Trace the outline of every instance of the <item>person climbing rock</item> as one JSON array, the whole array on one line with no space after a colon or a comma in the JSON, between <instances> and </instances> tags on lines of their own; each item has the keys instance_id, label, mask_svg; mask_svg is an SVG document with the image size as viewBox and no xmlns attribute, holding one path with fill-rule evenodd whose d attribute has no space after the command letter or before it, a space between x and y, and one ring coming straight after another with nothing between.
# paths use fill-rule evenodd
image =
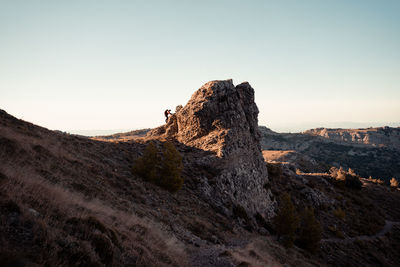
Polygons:
<instances>
[{"instance_id":1,"label":"person climbing rock","mask_svg":"<svg viewBox=\"0 0 400 267\"><path fill-rule=\"evenodd\" d=\"M173 115L171 114L171 110L170 109L166 109L164 113L164 114L166 118L165 122L166 120L166 124L168 121L169 115Z\"/></svg>"}]
</instances>

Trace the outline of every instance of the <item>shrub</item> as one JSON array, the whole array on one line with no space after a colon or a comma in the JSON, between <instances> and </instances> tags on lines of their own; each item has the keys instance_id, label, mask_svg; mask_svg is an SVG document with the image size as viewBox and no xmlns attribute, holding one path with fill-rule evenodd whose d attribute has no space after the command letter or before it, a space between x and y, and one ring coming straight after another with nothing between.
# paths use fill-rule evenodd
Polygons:
<instances>
[{"instance_id":1,"label":"shrub","mask_svg":"<svg viewBox=\"0 0 400 267\"><path fill-rule=\"evenodd\" d=\"M390 181L390 186L393 188L397 188L398 186L398 182L393 176Z\"/></svg>"},{"instance_id":2,"label":"shrub","mask_svg":"<svg viewBox=\"0 0 400 267\"><path fill-rule=\"evenodd\" d=\"M160 174L157 184L162 187L172 192L178 191L182 186L184 181L181 176L183 168L182 157L173 144L169 142L165 142L163 146L163 157Z\"/></svg>"},{"instance_id":3,"label":"shrub","mask_svg":"<svg viewBox=\"0 0 400 267\"><path fill-rule=\"evenodd\" d=\"M146 147L144 151L143 156L137 159L135 162L133 169L134 173L135 173L140 176L147 181L154 183L155 183L157 174L157 170L160 159L158 155L157 149L154 143L150 142Z\"/></svg>"},{"instance_id":4,"label":"shrub","mask_svg":"<svg viewBox=\"0 0 400 267\"><path fill-rule=\"evenodd\" d=\"M268 172L269 175L274 178L279 178L281 177L283 172L281 163L268 163L270 162L266 163Z\"/></svg>"},{"instance_id":5,"label":"shrub","mask_svg":"<svg viewBox=\"0 0 400 267\"><path fill-rule=\"evenodd\" d=\"M343 220L345 217L345 211L343 211L340 207L336 209L333 211L334 216L338 218Z\"/></svg>"},{"instance_id":6,"label":"shrub","mask_svg":"<svg viewBox=\"0 0 400 267\"><path fill-rule=\"evenodd\" d=\"M358 175L354 175L349 173L347 173L345 177L345 186L349 188L356 189L360 190L362 187L362 183Z\"/></svg>"},{"instance_id":7,"label":"shrub","mask_svg":"<svg viewBox=\"0 0 400 267\"><path fill-rule=\"evenodd\" d=\"M349 174L357 176L355 175L357 175L353 169L349 168L348 171Z\"/></svg>"},{"instance_id":8,"label":"shrub","mask_svg":"<svg viewBox=\"0 0 400 267\"><path fill-rule=\"evenodd\" d=\"M336 225L334 226L328 226L328 230L329 230L338 238L342 239L344 238L344 234L341 230L337 229Z\"/></svg>"},{"instance_id":9,"label":"shrub","mask_svg":"<svg viewBox=\"0 0 400 267\"><path fill-rule=\"evenodd\" d=\"M383 180L378 178L379 179L375 179L370 176L368 179L368 181L369 181L376 184L383 185L384 183L384 181Z\"/></svg>"},{"instance_id":10,"label":"shrub","mask_svg":"<svg viewBox=\"0 0 400 267\"><path fill-rule=\"evenodd\" d=\"M352 189L361 189L362 187L362 183L359 176L351 169L347 172L342 169L343 168L337 169L336 167L332 167L330 170L330 174L331 176L334 180L336 185L342 186L344 187L345 186Z\"/></svg>"},{"instance_id":11,"label":"shrub","mask_svg":"<svg viewBox=\"0 0 400 267\"><path fill-rule=\"evenodd\" d=\"M321 239L322 229L320 224L315 217L314 210L315 209L307 207L304 210L301 215L301 222L299 232L299 237L297 241L298 245L303 248L311 252L315 252L318 248L318 245Z\"/></svg>"},{"instance_id":12,"label":"shrub","mask_svg":"<svg viewBox=\"0 0 400 267\"><path fill-rule=\"evenodd\" d=\"M108 266L112 263L113 259L113 254L114 254L113 250L113 246L109 239L105 236L102 234L93 234L92 238L91 239L91 243L102 262L107 266Z\"/></svg>"},{"instance_id":13,"label":"shrub","mask_svg":"<svg viewBox=\"0 0 400 267\"><path fill-rule=\"evenodd\" d=\"M160 158L156 145L152 142L150 142L145 149L143 156L136 160L133 168L133 172L140 176L145 180L157 185L172 192L178 191L183 186L183 179L181 175L183 168L182 157L173 144L169 142L165 142L163 146L162 156Z\"/></svg>"},{"instance_id":14,"label":"shrub","mask_svg":"<svg viewBox=\"0 0 400 267\"><path fill-rule=\"evenodd\" d=\"M274 218L273 221L274 226L278 235L278 239L283 238L283 244L287 247L292 247L294 242L294 236L299 222L298 217L295 211L295 208L292 202L291 198L289 194L285 192L280 197L279 206L277 214Z\"/></svg>"}]
</instances>

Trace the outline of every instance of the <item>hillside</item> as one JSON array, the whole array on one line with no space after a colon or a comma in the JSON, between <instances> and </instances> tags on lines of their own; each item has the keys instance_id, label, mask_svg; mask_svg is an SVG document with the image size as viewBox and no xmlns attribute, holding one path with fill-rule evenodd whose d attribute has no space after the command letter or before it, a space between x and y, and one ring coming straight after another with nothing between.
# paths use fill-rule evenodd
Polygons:
<instances>
[{"instance_id":1,"label":"hillside","mask_svg":"<svg viewBox=\"0 0 400 267\"><path fill-rule=\"evenodd\" d=\"M367 145L374 147L383 147L400 150L400 127L394 128L386 126L386 127L371 128L361 129L334 129L320 128L308 130L303 133L307 135L319 136L338 143L344 143L354 145L358 144Z\"/></svg>"},{"instance_id":2,"label":"hillside","mask_svg":"<svg viewBox=\"0 0 400 267\"><path fill-rule=\"evenodd\" d=\"M400 128L395 128L387 127L360 129L333 129L321 128L308 130L302 133L278 133L271 130L264 126L259 127L261 135L260 143L263 151L271 151L266 153L279 153L289 155L290 161L303 171L308 172L315 172L327 171L331 166L342 167L346 169L353 168L359 174L364 177L372 177L376 179L383 179L387 184L392 177L400 178L400 150L399 146L400 138ZM97 140L117 140L121 141L132 140L143 137L150 129L117 134L109 136L101 136L94 138ZM273 156L270 160L274 160Z\"/></svg>"},{"instance_id":3,"label":"hillside","mask_svg":"<svg viewBox=\"0 0 400 267\"><path fill-rule=\"evenodd\" d=\"M105 138L88 138L52 131L15 118L4 111L0 112L0 254L0 265L37 266L280 266L352 266L359 265L396 266L400 259L400 191L364 180L360 191L338 185L330 174L318 173L296 173L298 159L311 160L301 155L275 155L274 163L265 163L261 149L266 136L259 133L257 121L258 110L254 100L254 90L247 82L235 86L229 80L209 82L195 92L187 104L179 107L168 123L157 128L124 138L123 134ZM313 254L297 244L292 248L286 248L277 240L276 227L273 222L282 192L289 192L298 212L309 206L314 207L316 217L322 227L322 240ZM183 157L183 187L178 192L172 193L144 180L132 171L135 160L140 157L150 141L160 148L166 141L172 142ZM335 216L340 207L345 215Z\"/></svg>"},{"instance_id":4,"label":"hillside","mask_svg":"<svg viewBox=\"0 0 400 267\"><path fill-rule=\"evenodd\" d=\"M265 127L260 127L261 135L261 145L263 150L293 150L307 157L320 164L320 168L325 168L326 172L331 166L342 167L346 169L353 168L359 174L364 177L368 177L379 178L387 182L393 177L400 177L400 150L398 149L399 135L399 128L391 128L387 127L370 129L360 129L356 130L350 129L316 129L307 131L303 133L276 133Z\"/></svg>"}]
</instances>

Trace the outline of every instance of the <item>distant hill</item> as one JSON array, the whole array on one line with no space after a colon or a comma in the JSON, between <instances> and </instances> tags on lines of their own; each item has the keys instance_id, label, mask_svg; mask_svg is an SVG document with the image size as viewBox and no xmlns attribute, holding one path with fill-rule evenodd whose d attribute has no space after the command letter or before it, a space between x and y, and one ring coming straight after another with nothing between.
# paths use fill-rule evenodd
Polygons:
<instances>
[{"instance_id":1,"label":"distant hill","mask_svg":"<svg viewBox=\"0 0 400 267\"><path fill-rule=\"evenodd\" d=\"M301 133L281 133L275 132L264 126L259 127L261 135L260 143L262 150L267 150L272 151L277 150L290 151L291 159L295 159L297 165L302 161L303 171L327 171L331 166L342 167L346 169L351 168L364 177L371 177L382 179L388 183L392 177L400 178L400 127L382 127L359 129L339 129L321 128L311 129ZM140 130L106 136L99 136L95 139L102 140L133 140L145 136L151 129Z\"/></svg>"},{"instance_id":2,"label":"distant hill","mask_svg":"<svg viewBox=\"0 0 400 267\"><path fill-rule=\"evenodd\" d=\"M305 155L315 160L327 169L332 166L355 169L357 173L365 177L381 178L387 182L393 177L400 177L400 128L382 127L378 128L356 129L331 129L321 128L308 130L303 133L277 133L272 131L266 127L260 127L261 136L261 145L263 150L292 150Z\"/></svg>"},{"instance_id":3,"label":"distant hill","mask_svg":"<svg viewBox=\"0 0 400 267\"><path fill-rule=\"evenodd\" d=\"M386 126L386 127L371 128L359 129L334 129L320 128L308 130L303 133L305 134L315 136L320 136L334 142L340 143L344 143L354 145L358 144L369 145L375 147L385 147L391 149L396 149L400 150L400 127L394 128Z\"/></svg>"}]
</instances>

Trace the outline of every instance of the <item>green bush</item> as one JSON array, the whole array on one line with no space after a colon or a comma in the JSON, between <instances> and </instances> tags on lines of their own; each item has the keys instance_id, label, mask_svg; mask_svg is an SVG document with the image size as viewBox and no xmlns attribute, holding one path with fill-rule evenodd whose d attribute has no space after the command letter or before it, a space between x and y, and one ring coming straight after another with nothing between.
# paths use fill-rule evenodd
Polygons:
<instances>
[{"instance_id":1,"label":"green bush","mask_svg":"<svg viewBox=\"0 0 400 267\"><path fill-rule=\"evenodd\" d=\"M161 156L156 146L153 142L150 142L145 149L143 156L136 160L133 168L133 172L147 181L157 185L171 192L179 191L183 184L183 179L181 175L183 168L182 157L173 144L169 142L165 142L163 145L162 155Z\"/></svg>"},{"instance_id":2,"label":"green bush","mask_svg":"<svg viewBox=\"0 0 400 267\"><path fill-rule=\"evenodd\" d=\"M291 198L289 194L285 192L280 197L279 206L277 214L273 219L273 223L276 231L278 235L278 239L282 239L283 243L286 247L292 247L294 242L295 232L297 228L299 222L298 217L295 211L295 208L292 202Z\"/></svg>"},{"instance_id":3,"label":"green bush","mask_svg":"<svg viewBox=\"0 0 400 267\"><path fill-rule=\"evenodd\" d=\"M299 236L296 242L300 247L312 252L316 251L318 249L318 245L321 239L322 229L320 224L315 217L314 210L313 208L308 208L307 206L304 210L301 215L301 221L299 229Z\"/></svg>"},{"instance_id":4,"label":"green bush","mask_svg":"<svg viewBox=\"0 0 400 267\"><path fill-rule=\"evenodd\" d=\"M163 146L163 159L161 165L160 175L158 176L158 180L156 184L172 192L178 191L182 186L184 181L181 175L183 168L182 157L173 144L169 142L165 142Z\"/></svg>"},{"instance_id":5,"label":"green bush","mask_svg":"<svg viewBox=\"0 0 400 267\"><path fill-rule=\"evenodd\" d=\"M343 220L345 219L345 211L343 211L343 209L339 207L340 208L338 208L333 211L333 215L337 218Z\"/></svg>"},{"instance_id":6,"label":"green bush","mask_svg":"<svg viewBox=\"0 0 400 267\"><path fill-rule=\"evenodd\" d=\"M333 179L334 179L334 183L339 186L346 187L359 190L362 188L362 183L360 179L360 176L358 175L351 169L347 172L342 169L342 168L338 169L334 167L333 166L330 170L330 174Z\"/></svg>"},{"instance_id":7,"label":"green bush","mask_svg":"<svg viewBox=\"0 0 400 267\"><path fill-rule=\"evenodd\" d=\"M141 177L145 180L154 183L156 182L156 180L158 172L158 166L160 162L160 158L158 154L157 148L153 142L150 142L146 147L142 156L136 160L133 169L134 173Z\"/></svg>"}]
</instances>

